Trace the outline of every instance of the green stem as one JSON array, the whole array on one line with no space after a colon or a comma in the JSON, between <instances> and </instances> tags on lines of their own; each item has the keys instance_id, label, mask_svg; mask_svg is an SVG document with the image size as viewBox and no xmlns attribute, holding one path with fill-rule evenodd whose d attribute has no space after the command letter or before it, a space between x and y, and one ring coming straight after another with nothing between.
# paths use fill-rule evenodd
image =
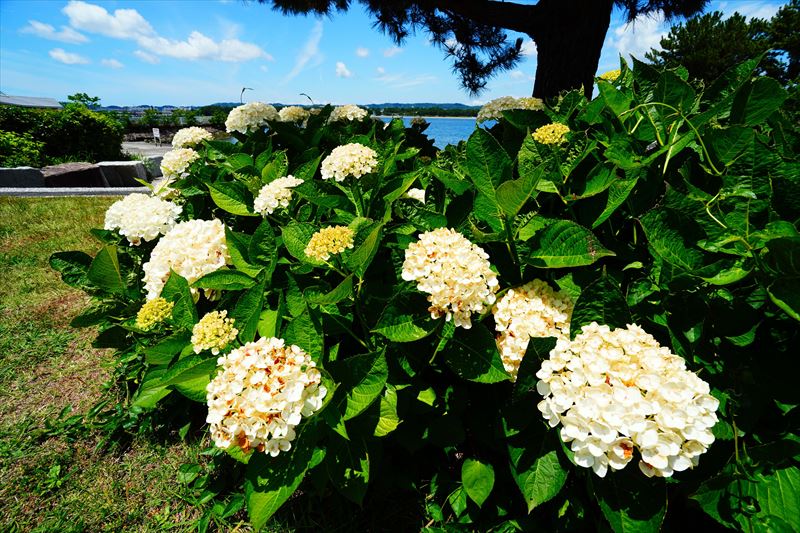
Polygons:
<instances>
[{"instance_id":1,"label":"green stem","mask_svg":"<svg viewBox=\"0 0 800 533\"><path fill-rule=\"evenodd\" d=\"M356 215L359 217L363 217L365 212L364 202L358 181L359 180L353 179L351 187L351 190L355 199Z\"/></svg>"}]
</instances>

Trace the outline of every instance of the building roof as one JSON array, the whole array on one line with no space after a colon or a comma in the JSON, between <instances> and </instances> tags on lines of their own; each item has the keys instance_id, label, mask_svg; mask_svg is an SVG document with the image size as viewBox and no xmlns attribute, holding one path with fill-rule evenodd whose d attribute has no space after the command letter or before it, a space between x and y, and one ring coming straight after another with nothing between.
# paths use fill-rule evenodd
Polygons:
<instances>
[{"instance_id":1,"label":"building roof","mask_svg":"<svg viewBox=\"0 0 800 533\"><path fill-rule=\"evenodd\" d=\"M13 105L24 107L43 108L62 108L61 104L56 100L52 98L37 97L19 96L0 95L0 104Z\"/></svg>"}]
</instances>

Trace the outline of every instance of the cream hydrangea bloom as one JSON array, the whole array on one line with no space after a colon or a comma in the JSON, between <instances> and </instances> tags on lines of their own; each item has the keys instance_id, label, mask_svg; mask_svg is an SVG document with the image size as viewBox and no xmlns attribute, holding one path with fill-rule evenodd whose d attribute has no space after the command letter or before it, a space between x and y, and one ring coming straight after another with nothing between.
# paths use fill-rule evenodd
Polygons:
<instances>
[{"instance_id":1,"label":"cream hydrangea bloom","mask_svg":"<svg viewBox=\"0 0 800 533\"><path fill-rule=\"evenodd\" d=\"M261 129L266 125L268 121L274 121L279 120L279 115L274 106L261 102L253 102L233 108L227 118L225 124L227 132L239 132L244 134Z\"/></svg>"},{"instance_id":2,"label":"cream hydrangea bloom","mask_svg":"<svg viewBox=\"0 0 800 533\"><path fill-rule=\"evenodd\" d=\"M331 113L328 120L329 123L343 121L360 121L367 117L368 113L367 110L352 104L346 104L348 105L339 106L334 108Z\"/></svg>"},{"instance_id":3,"label":"cream hydrangea bloom","mask_svg":"<svg viewBox=\"0 0 800 533\"><path fill-rule=\"evenodd\" d=\"M190 165L201 156L191 148L176 148L164 154L160 166L163 176L168 180L174 180L185 176Z\"/></svg>"},{"instance_id":4,"label":"cream hydrangea bloom","mask_svg":"<svg viewBox=\"0 0 800 533\"><path fill-rule=\"evenodd\" d=\"M226 309L219 311L213 311L206 314L193 327L191 341L195 354L205 350L211 350L213 355L217 355L231 343L235 340L238 333L238 329L234 327L234 319L228 318Z\"/></svg>"},{"instance_id":5,"label":"cream hydrangea bloom","mask_svg":"<svg viewBox=\"0 0 800 533\"><path fill-rule=\"evenodd\" d=\"M213 139L213 137L210 132L200 127L193 126L181 129L173 136L172 142L172 146L177 148L186 147L193 147L202 144L203 141L209 141Z\"/></svg>"},{"instance_id":6,"label":"cream hydrangea bloom","mask_svg":"<svg viewBox=\"0 0 800 533\"><path fill-rule=\"evenodd\" d=\"M271 214L280 207L287 208L292 196L292 188L302 184L304 180L289 175L284 177L278 178L264 186L260 191L254 202L254 210L263 215Z\"/></svg>"},{"instance_id":7,"label":"cream hydrangea bloom","mask_svg":"<svg viewBox=\"0 0 800 533\"><path fill-rule=\"evenodd\" d=\"M425 190L417 188L411 188L405 193L404 197L415 200L425 205Z\"/></svg>"},{"instance_id":8,"label":"cream hydrangea bloom","mask_svg":"<svg viewBox=\"0 0 800 533\"><path fill-rule=\"evenodd\" d=\"M503 111L518 109L529 110L542 110L544 107L544 103L540 98L528 97L517 98L510 96L505 96L493 100L484 105L479 111L477 118L478 124L487 120L498 120L503 118Z\"/></svg>"},{"instance_id":9,"label":"cream hydrangea bloom","mask_svg":"<svg viewBox=\"0 0 800 533\"><path fill-rule=\"evenodd\" d=\"M306 121L310 115L309 111L302 107L298 106L288 106L282 108L279 112L279 118L281 122L301 123Z\"/></svg>"},{"instance_id":10,"label":"cream hydrangea bloom","mask_svg":"<svg viewBox=\"0 0 800 533\"><path fill-rule=\"evenodd\" d=\"M547 145L560 144L566 141L566 135L570 130L568 126L560 123L553 123L537 128L532 135L535 141Z\"/></svg>"},{"instance_id":11,"label":"cream hydrangea bloom","mask_svg":"<svg viewBox=\"0 0 800 533\"><path fill-rule=\"evenodd\" d=\"M636 324L612 330L607 326L591 323L572 341L560 339L537 373L537 390L544 398L537 406L552 428L561 425L560 435L563 441L570 443L576 464L591 469L602 478L608 469L621 470L632 460L634 449L638 449L641 459L638 466L648 476L667 477L697 465L700 457L715 440L711 430L717 421L718 400L711 395L708 383L686 369L685 361L665 348Z\"/></svg>"},{"instance_id":12,"label":"cream hydrangea bloom","mask_svg":"<svg viewBox=\"0 0 800 533\"><path fill-rule=\"evenodd\" d=\"M182 211L182 207L173 203L160 198L138 193L134 193L127 196L111 205L105 214L104 229L109 230L117 230L133 245L138 245L143 241L152 241L160 235L167 233L175 224Z\"/></svg>"},{"instance_id":13,"label":"cream hydrangea bloom","mask_svg":"<svg viewBox=\"0 0 800 533\"><path fill-rule=\"evenodd\" d=\"M321 261L325 261L329 260L331 255L335 255L342 252L346 249L354 247L354 233L348 226L330 226L322 229L313 234L305 249L304 253L309 257Z\"/></svg>"},{"instance_id":14,"label":"cream hydrangea bloom","mask_svg":"<svg viewBox=\"0 0 800 533\"><path fill-rule=\"evenodd\" d=\"M516 380L519 366L525 354L531 337L552 337L569 339L569 325L574 303L566 293L554 290L544 281L536 279L521 286L508 290L493 308L495 328L499 334L496 341L506 371Z\"/></svg>"},{"instance_id":15,"label":"cream hydrangea bloom","mask_svg":"<svg viewBox=\"0 0 800 533\"><path fill-rule=\"evenodd\" d=\"M320 409L327 392L315 363L302 349L295 345L286 346L281 338L262 338L255 342L250 342L218 359L219 372L207 387L208 416L206 420L210 425L211 435L216 447L227 448L234 444L246 451L253 449L276 456L282 451L288 451L295 436L295 428L302 420Z\"/></svg>"},{"instance_id":16,"label":"cream hydrangea bloom","mask_svg":"<svg viewBox=\"0 0 800 533\"><path fill-rule=\"evenodd\" d=\"M360 178L364 175L374 171L378 165L378 155L373 149L358 143L350 143L334 148L332 151L323 161L321 165L321 175L323 179L334 179L339 182L343 181L348 177Z\"/></svg>"},{"instance_id":17,"label":"cream hydrangea bloom","mask_svg":"<svg viewBox=\"0 0 800 533\"><path fill-rule=\"evenodd\" d=\"M487 254L479 247L473 244L457 231L447 228L440 228L435 230L421 234L418 241L410 244L405 252L405 259L402 269L402 278L407 281L416 281L418 290L429 294L428 301L432 304L428 309L434 319L445 316L448 321L452 319L455 325L467 329L471 328L471 313L483 313L494 302L498 284L496 275L491 269Z\"/></svg>"},{"instance_id":18,"label":"cream hydrangea bloom","mask_svg":"<svg viewBox=\"0 0 800 533\"><path fill-rule=\"evenodd\" d=\"M174 307L174 303L163 298L159 297L145 302L138 312L135 323L138 328L146 331L151 329L156 325L164 321L171 316L172 310Z\"/></svg>"},{"instance_id":19,"label":"cream hydrangea bloom","mask_svg":"<svg viewBox=\"0 0 800 533\"><path fill-rule=\"evenodd\" d=\"M145 287L148 293L148 300L158 297L172 270L186 279L190 284L205 275L230 263L230 257L227 249L224 226L220 220L192 220L179 223L160 239L151 253L150 260L143 265ZM196 294L196 288L191 291Z\"/></svg>"}]
</instances>

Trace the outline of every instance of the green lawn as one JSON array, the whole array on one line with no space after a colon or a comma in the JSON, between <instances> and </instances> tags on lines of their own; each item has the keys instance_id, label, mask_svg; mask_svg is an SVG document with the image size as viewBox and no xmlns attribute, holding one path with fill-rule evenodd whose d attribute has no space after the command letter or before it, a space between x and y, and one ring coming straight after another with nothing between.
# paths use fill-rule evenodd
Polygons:
<instances>
[{"instance_id":1,"label":"green lawn","mask_svg":"<svg viewBox=\"0 0 800 533\"><path fill-rule=\"evenodd\" d=\"M0 197L0 531L187 531L203 510L182 500L188 489L179 483L176 473L183 462L194 461L204 442L184 443L175 434L160 439L133 437L129 444L98 448L102 435L47 427L47 421L55 419L69 405L75 413L83 413L105 394L102 386L110 374L110 353L90 347L93 331L71 329L68 324L87 302L85 295L65 285L47 263L51 253L64 250L83 250L93 254L99 246L87 231L93 227L102 227L103 214L114 198L63 198L37 199Z\"/></svg>"}]
</instances>

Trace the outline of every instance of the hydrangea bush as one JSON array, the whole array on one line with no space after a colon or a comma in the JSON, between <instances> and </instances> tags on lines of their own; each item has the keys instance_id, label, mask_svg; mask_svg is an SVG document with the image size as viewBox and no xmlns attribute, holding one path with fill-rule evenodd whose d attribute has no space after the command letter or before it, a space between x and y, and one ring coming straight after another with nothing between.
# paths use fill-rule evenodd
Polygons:
<instances>
[{"instance_id":1,"label":"hydrangea bush","mask_svg":"<svg viewBox=\"0 0 800 533\"><path fill-rule=\"evenodd\" d=\"M177 428L210 432L222 485L204 486L204 502L219 501L219 510L245 505L252 525L260 529L294 492L307 509L336 506L413 502L418 525L471 530L582 530L647 531L701 524L755 531L800 529L798 390L793 370L800 343L800 174L798 130L787 111L787 91L771 78L755 77L756 61L737 66L705 91L688 83L685 70L658 71L640 62L597 80L600 95L589 102L577 91L550 102L502 100L481 115L498 119L490 128L478 126L467 142L435 151L420 124L379 123L354 106L277 113L270 105L254 103L233 110L227 122L236 144L203 139L169 157L173 179L169 200L126 199L110 208L106 229L93 232L104 244L95 258L78 252L58 252L50 261L67 283L88 290L95 302L72 323L100 328L95 346L117 349L117 383L129 392L124 402L98 415L108 427L134 428L148 417L165 416ZM140 206L134 217L123 202Z\"/></svg>"}]
</instances>

